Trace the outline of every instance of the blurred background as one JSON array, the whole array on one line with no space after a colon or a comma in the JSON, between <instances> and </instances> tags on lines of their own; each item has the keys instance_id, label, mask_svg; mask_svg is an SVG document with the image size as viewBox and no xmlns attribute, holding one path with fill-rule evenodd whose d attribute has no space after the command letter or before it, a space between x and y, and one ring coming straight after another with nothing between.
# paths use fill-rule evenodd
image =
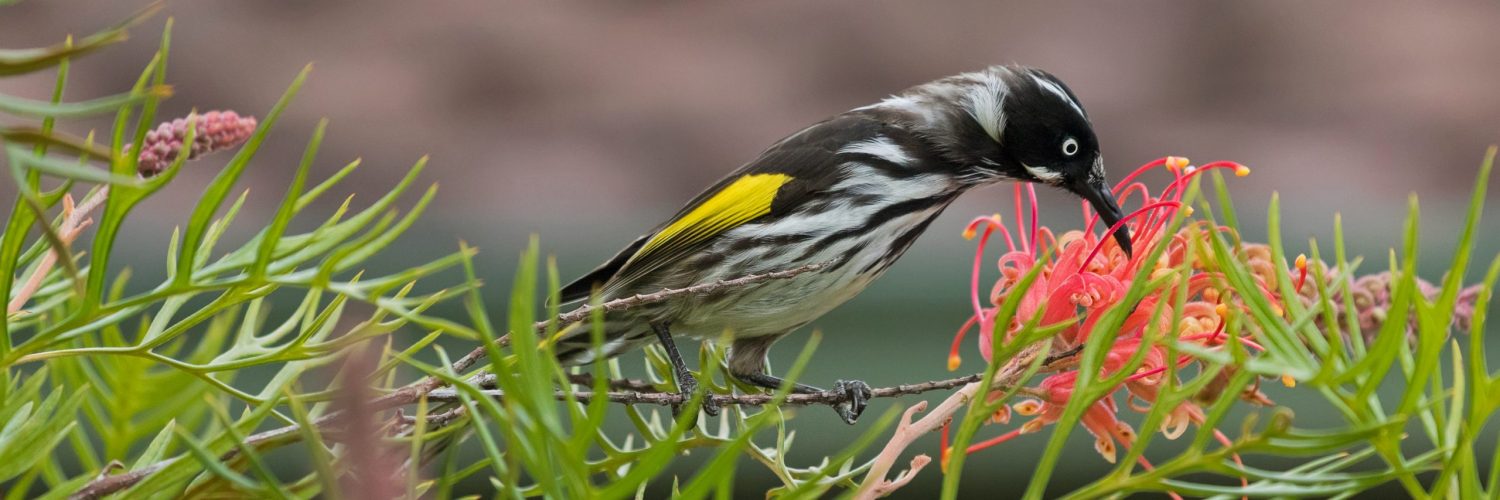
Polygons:
<instances>
[{"instance_id":1,"label":"blurred background","mask_svg":"<svg viewBox=\"0 0 1500 500\"><path fill-rule=\"evenodd\" d=\"M1248 164L1255 174L1230 180L1248 239L1263 240L1265 205L1279 191L1289 252L1303 251L1310 236L1329 241L1334 213L1342 211L1352 253L1368 256L1366 270L1382 268L1387 249L1397 245L1408 193L1422 196L1424 256L1442 270L1484 149L1500 140L1500 3L1485 0L1434 3L1273 1L957 2L344 2L199 0L170 3L164 13L176 19L168 78L176 90L161 116L180 116L197 107L263 115L304 63L317 64L311 79L242 182L252 191L241 220L267 220L313 127L322 116L332 120L316 172L326 175L357 156L366 165L340 189L373 200L423 154L433 155L424 180L441 184L440 197L402 247L379 262L392 268L454 250L461 239L480 246L485 280L506 285L517 253L535 233L567 278L588 270L773 141L816 121L928 80L1011 61L1041 67L1061 77L1079 95L1094 121L1112 177L1118 178L1137 165L1167 154ZM948 340L965 316L970 245L958 235L968 218L1010 208L1010 189L991 188L966 195L872 289L813 325L826 334L805 381L819 386L840 378L861 378L877 386L944 378ZM112 24L147 3L142 1L32 0L0 11L0 47L41 46ZM121 244L140 276L159 268L166 238L223 159L195 163L140 211ZM68 98L79 99L125 91L155 49L163 15L134 30L131 42L75 63ZM1044 438L1031 436L969 461L966 493L1018 491L1030 474L1023 457L1038 454ZM859 435L824 408L798 415L799 447L809 461ZM1061 193L1045 191L1041 221L1061 230L1078 226L1076 202ZM1059 489L1109 466L1090 450L1088 438L1076 432L1076 468L1053 481ZM0 91L41 99L51 90L51 77L0 80ZM738 488L753 498L776 480L762 468L746 466ZM773 363L784 368L808 336L802 331L775 350ZM1500 233L1485 230L1477 256L1483 264L1500 249ZM903 493L930 491L941 478L934 468ZM65 127L77 135L106 123L74 122ZM1317 426L1320 412L1306 411L1298 424ZM886 399L867 413L876 416L894 403ZM1493 189L1489 221L1500 218ZM492 287L490 301L504 300L502 287ZM918 450L937 455L936 441Z\"/></svg>"}]
</instances>

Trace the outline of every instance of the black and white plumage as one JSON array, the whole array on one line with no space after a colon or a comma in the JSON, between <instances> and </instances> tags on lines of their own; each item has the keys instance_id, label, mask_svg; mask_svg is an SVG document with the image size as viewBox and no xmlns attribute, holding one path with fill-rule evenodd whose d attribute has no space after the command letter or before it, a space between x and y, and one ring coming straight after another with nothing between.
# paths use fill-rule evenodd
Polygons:
<instances>
[{"instance_id":1,"label":"black and white plumage","mask_svg":"<svg viewBox=\"0 0 1500 500\"><path fill-rule=\"evenodd\" d=\"M967 189L1004 180L1032 182L1063 188L1091 202L1107 224L1118 220L1121 213L1107 187L1098 143L1084 109L1066 85L1045 71L1017 66L997 66L916 86L872 105L851 110L804 129L783 139L688 203L681 211L625 248L613 259L563 289L563 301L583 299L596 292L605 300L826 262L819 271L729 291L717 296L684 298L606 315L603 352L595 352L584 327L564 332L555 346L561 361L572 364L612 355L661 340L677 363L680 386L687 391L695 384L677 357L672 335L715 340L730 331L730 371L737 379L772 388L782 381L763 372L770 344L858 294L892 265L945 208ZM849 391L856 403L839 410L851 424L863 407L863 383L840 381L837 388ZM1127 235L1116 234L1117 241L1128 249Z\"/></svg>"}]
</instances>

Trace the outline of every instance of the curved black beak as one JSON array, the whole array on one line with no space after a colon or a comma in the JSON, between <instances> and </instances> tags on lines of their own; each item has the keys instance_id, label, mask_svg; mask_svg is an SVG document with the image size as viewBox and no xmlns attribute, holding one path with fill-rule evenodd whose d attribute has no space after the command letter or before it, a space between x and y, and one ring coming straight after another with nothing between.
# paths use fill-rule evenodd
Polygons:
<instances>
[{"instance_id":1,"label":"curved black beak","mask_svg":"<svg viewBox=\"0 0 1500 500\"><path fill-rule=\"evenodd\" d=\"M1100 216L1106 230L1113 226L1123 218L1123 214L1108 186L1100 179L1080 182L1069 188L1090 203L1093 208ZM1132 255L1133 250L1128 229L1122 226L1119 230L1113 232L1113 236L1127 255Z\"/></svg>"}]
</instances>

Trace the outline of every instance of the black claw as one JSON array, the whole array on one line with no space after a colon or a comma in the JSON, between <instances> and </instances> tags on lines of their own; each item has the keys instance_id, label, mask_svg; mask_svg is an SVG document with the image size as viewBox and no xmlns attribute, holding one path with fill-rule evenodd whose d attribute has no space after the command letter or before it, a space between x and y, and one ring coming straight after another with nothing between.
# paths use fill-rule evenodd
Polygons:
<instances>
[{"instance_id":1,"label":"black claw","mask_svg":"<svg viewBox=\"0 0 1500 500\"><path fill-rule=\"evenodd\" d=\"M838 380L834 386L834 391L844 393L847 398L847 402L836 405L835 409L846 423L851 425L855 424L865 409L872 395L872 391L869 385L863 381L855 380L850 381Z\"/></svg>"},{"instance_id":2,"label":"black claw","mask_svg":"<svg viewBox=\"0 0 1500 500\"><path fill-rule=\"evenodd\" d=\"M673 406L673 417L679 416L682 409L694 394L698 387L696 379L686 366L677 348L666 323L654 323L650 325L662 346L666 351L670 362L673 365L679 389L679 393L682 397L682 402ZM718 404L712 400L712 394L706 394L700 406L701 411L711 417L717 417L720 409Z\"/></svg>"},{"instance_id":3,"label":"black claw","mask_svg":"<svg viewBox=\"0 0 1500 500\"><path fill-rule=\"evenodd\" d=\"M673 413L674 417L679 416L682 409L697 391L698 385L696 380L691 373L684 372L679 374L679 393L682 397L682 403L673 406ZM701 411L709 417L717 417L720 412L720 406L713 399L711 394L705 394L700 407Z\"/></svg>"},{"instance_id":4,"label":"black claw","mask_svg":"<svg viewBox=\"0 0 1500 500\"><path fill-rule=\"evenodd\" d=\"M720 413L720 406L713 398L713 394L707 391L703 397L700 408L703 413L710 417L717 417ZM689 385L683 388L686 390L684 398L685 400L692 397L697 390L697 381L689 375Z\"/></svg>"}]
</instances>

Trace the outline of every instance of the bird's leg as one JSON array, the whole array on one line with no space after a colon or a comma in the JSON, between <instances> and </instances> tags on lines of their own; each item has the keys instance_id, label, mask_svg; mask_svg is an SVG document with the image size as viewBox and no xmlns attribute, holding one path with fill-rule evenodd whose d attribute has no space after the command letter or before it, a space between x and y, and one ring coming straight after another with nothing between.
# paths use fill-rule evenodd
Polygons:
<instances>
[{"instance_id":1,"label":"bird's leg","mask_svg":"<svg viewBox=\"0 0 1500 500\"><path fill-rule=\"evenodd\" d=\"M760 337L736 341L731 348L729 362L731 376L744 383L773 390L779 389L786 381L781 378L765 373L766 356L770 345L779 337ZM865 409L872 393L869 384L858 380L837 380L833 390L846 396L844 401L833 408L846 423L853 425ZM794 383L790 389L795 393L821 393L826 391L816 387L798 383Z\"/></svg>"},{"instance_id":2,"label":"bird's leg","mask_svg":"<svg viewBox=\"0 0 1500 500\"><path fill-rule=\"evenodd\" d=\"M679 392L683 397L685 403L697 391L697 380L687 368L676 346L668 327L667 322L649 324L666 352L674 368ZM711 417L719 415L719 406L713 402L711 395L706 395L701 406L703 412ZM674 415L681 410L681 405L674 406Z\"/></svg>"}]
</instances>

